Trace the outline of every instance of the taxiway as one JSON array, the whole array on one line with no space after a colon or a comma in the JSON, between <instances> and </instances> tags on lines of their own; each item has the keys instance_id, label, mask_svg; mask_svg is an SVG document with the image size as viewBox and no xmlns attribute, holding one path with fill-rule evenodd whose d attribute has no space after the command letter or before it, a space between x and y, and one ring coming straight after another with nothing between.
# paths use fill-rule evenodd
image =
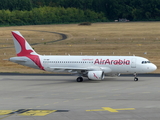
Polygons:
<instances>
[{"instance_id":1,"label":"taxiway","mask_svg":"<svg viewBox=\"0 0 160 120\"><path fill-rule=\"evenodd\" d=\"M91 120L159 120L160 116L160 81L158 75L151 75L151 77L145 76L140 77L138 82L133 82L133 77L127 76L119 77L115 78L109 77L102 81L93 81L85 80L81 83L78 83L75 81L76 77L67 75L68 76L44 75L8 75L0 75L0 120L14 120L12 119L21 120L45 120L43 119L52 120Z\"/></svg>"}]
</instances>

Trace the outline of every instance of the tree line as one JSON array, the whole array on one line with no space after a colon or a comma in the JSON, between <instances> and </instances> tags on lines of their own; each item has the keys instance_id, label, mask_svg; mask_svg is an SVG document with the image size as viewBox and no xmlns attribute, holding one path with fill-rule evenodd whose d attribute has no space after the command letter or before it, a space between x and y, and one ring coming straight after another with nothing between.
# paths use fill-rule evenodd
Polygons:
<instances>
[{"instance_id":1,"label":"tree line","mask_svg":"<svg viewBox=\"0 0 160 120\"><path fill-rule=\"evenodd\" d=\"M7 12L8 12L9 15L9 11L12 13L16 14L19 10L19 13L23 13L28 14L28 12L30 16L32 16L34 12L32 11L48 9L47 8L48 6L50 10L52 6L55 11L57 11L55 9L62 11L64 10L64 12L62 16L57 16L53 21L56 21L55 19L59 19L65 16L65 20L61 20L56 22L60 23L65 22L71 22L88 21L108 21L106 20L112 21L120 18L124 18L128 19L132 21L141 21L156 20L160 20L160 0L0 0L0 9L2 13ZM81 11L83 11L85 17L75 20L75 18L72 20L67 17L69 17L73 18L73 16L69 15L68 14L68 10L72 11L74 13L69 13L75 15L74 10ZM103 16L102 19L99 16L97 20L95 20L95 17L87 17L86 12L86 11L90 11L91 13L96 14L100 16ZM30 23L36 23L38 22L32 22L36 20L30 20L28 19L32 19L32 17L29 18L25 18L27 19L22 22L28 21L33 21ZM18 18L15 19L20 20L20 16L16 15ZM66 12L67 14L64 14L66 9L67 11ZM60 14L53 11L56 14ZM1 19L1 21L5 22L5 21ZM47 21L51 21L50 19ZM79 14L82 15L82 14L83 13ZM33 19L35 19L34 16ZM87 18L86 20L84 19Z\"/></svg>"},{"instance_id":2,"label":"tree line","mask_svg":"<svg viewBox=\"0 0 160 120\"><path fill-rule=\"evenodd\" d=\"M88 10L83 10L75 8L54 7L53 7L42 7L38 8L34 8L30 11L24 10L26 11L12 10L14 11L6 10L0 10L0 24L3 25L31 25L44 24L61 23L72 23L83 22L87 21L94 22L106 21L105 15L102 13L97 13L93 11L86 9Z\"/></svg>"}]
</instances>

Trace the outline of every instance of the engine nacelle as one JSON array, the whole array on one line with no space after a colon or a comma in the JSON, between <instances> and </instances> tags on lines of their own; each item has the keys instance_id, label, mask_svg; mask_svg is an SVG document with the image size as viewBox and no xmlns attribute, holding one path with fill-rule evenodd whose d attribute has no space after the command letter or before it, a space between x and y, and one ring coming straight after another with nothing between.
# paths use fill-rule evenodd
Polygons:
<instances>
[{"instance_id":1,"label":"engine nacelle","mask_svg":"<svg viewBox=\"0 0 160 120\"><path fill-rule=\"evenodd\" d=\"M88 74L88 78L92 80L100 80L104 79L104 72L102 71L89 71Z\"/></svg>"}]
</instances>

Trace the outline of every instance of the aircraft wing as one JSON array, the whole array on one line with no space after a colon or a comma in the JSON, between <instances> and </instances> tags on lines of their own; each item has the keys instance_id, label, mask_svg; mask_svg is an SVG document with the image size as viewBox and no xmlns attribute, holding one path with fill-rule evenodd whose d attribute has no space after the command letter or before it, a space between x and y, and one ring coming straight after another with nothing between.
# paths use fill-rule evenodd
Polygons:
<instances>
[{"instance_id":1,"label":"aircraft wing","mask_svg":"<svg viewBox=\"0 0 160 120\"><path fill-rule=\"evenodd\" d=\"M110 73L111 71L112 70L108 67L102 67L92 66L90 67L50 67L48 68L52 70L63 71L71 71L69 72L78 71L76 72L80 71L78 72L84 71L82 72L87 71L104 71L106 73Z\"/></svg>"},{"instance_id":2,"label":"aircraft wing","mask_svg":"<svg viewBox=\"0 0 160 120\"><path fill-rule=\"evenodd\" d=\"M87 68L83 68L71 67L49 67L50 69L57 70L72 70L76 71L77 69L77 71L82 70L87 70L85 71L92 70L92 69Z\"/></svg>"}]
</instances>

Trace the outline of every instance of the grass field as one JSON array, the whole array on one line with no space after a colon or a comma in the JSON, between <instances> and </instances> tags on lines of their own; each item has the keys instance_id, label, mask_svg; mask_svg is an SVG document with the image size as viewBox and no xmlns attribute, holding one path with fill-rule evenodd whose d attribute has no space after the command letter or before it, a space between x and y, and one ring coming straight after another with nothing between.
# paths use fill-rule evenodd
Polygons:
<instances>
[{"instance_id":1,"label":"grass field","mask_svg":"<svg viewBox=\"0 0 160 120\"><path fill-rule=\"evenodd\" d=\"M76 24L42 25L29 26L3 27L0 28L1 32L0 33L0 72L12 72L35 73L44 73L44 71L37 70L30 68L18 65L8 61L4 61L3 59L7 59L11 57L16 56L11 36L11 32L16 30L20 31L30 44L36 43L40 44L32 46L37 53L44 55L50 54L53 55L68 55L66 54L75 55L128 55L126 56L132 55L141 56L147 58L158 66L158 70L153 73L160 73L160 22L130 22L126 23L95 23L90 26L79 26ZM41 31L55 32L67 34L68 38L66 40L53 43L46 43L49 41L53 41L57 40L61 38L61 36L57 34L42 32Z\"/></svg>"}]
</instances>

